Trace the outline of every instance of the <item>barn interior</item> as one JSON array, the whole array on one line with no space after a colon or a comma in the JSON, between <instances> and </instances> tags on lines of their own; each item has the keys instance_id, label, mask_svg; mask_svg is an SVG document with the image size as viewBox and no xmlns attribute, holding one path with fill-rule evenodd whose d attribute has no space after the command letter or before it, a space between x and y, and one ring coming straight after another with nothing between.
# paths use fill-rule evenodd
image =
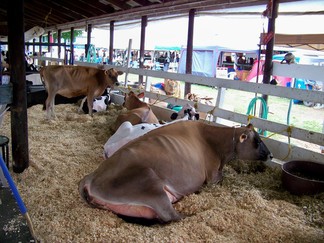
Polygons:
<instances>
[{"instance_id":1,"label":"barn interior","mask_svg":"<svg viewBox=\"0 0 324 243\"><path fill-rule=\"evenodd\" d=\"M19 1L22 11L16 11L20 15L19 20L23 22L23 27L21 31L29 30L36 26L40 26L45 29L45 33L51 31L59 29L65 30L84 28L91 23L92 28L106 28L113 23L116 28L137 22L145 15L152 21L167 18L183 16L188 16L190 10L194 9L198 11L225 10L230 8L234 8L258 5L266 5L269 1L265 0L261 1L256 1L252 0L246 1L215 1L205 0L201 1L185 0L143 0L121 1L109 0L87 1L80 0L64 1L54 1L48 0L44 1L32 0ZM1 218L7 222L14 218L19 218L21 226L19 232L14 230L4 237L4 241L13 241L32 242L36 240L28 226L26 218L22 217L21 213L14 197L9 189L1 188L0 192L1 206ZM7 14L16 7L17 1L14 3L7 0L0 2L0 37L8 37L8 42L14 36L15 30L10 29L10 21L8 18L14 14ZM22 57L24 47L23 43L16 51L21 52L16 55L17 60ZM296 1L285 0L279 3ZM0 178L2 182L5 180L3 176ZM23 77L26 73L18 74ZM19 160L26 160L26 156ZM26 154L25 150L22 154Z\"/></svg>"}]
</instances>

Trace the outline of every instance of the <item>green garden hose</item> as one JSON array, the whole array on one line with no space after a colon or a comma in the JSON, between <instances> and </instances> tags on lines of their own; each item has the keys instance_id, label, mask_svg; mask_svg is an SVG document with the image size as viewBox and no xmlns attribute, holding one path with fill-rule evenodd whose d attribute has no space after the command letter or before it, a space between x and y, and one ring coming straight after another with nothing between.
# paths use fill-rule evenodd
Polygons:
<instances>
[{"instance_id":1,"label":"green garden hose","mask_svg":"<svg viewBox=\"0 0 324 243\"><path fill-rule=\"evenodd\" d=\"M262 119L267 119L268 113L268 109L266 101L261 97L254 97L249 104L248 109L246 114L249 115L255 115L256 102L259 100L261 101L262 105ZM266 131L262 132L262 129L258 129L258 133L262 133L263 132L263 135L267 136L266 135Z\"/></svg>"}]
</instances>

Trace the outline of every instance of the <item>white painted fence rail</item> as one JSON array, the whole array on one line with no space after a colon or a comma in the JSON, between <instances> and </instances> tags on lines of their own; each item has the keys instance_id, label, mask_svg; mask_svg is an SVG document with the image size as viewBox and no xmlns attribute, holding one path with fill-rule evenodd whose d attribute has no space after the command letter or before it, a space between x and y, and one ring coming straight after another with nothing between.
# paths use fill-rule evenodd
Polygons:
<instances>
[{"instance_id":1,"label":"white painted fence rail","mask_svg":"<svg viewBox=\"0 0 324 243\"><path fill-rule=\"evenodd\" d=\"M290 99L302 100L324 104L324 92L313 90L307 90L277 86L267 84L243 82L235 80L205 77L167 72L142 69L127 68L118 66L104 65L105 69L113 67L126 73L138 75L142 75L146 81L146 86L149 87L148 77L167 78L194 84L199 84L216 87L218 91L215 91L216 103L215 107L202 104L198 104L198 110L201 112L210 112L213 116L213 122L217 122L217 118L221 118L245 125L251 117L225 109L222 104L222 96L226 95L225 88L244 91L272 96L282 97ZM264 141L273 153L274 157L280 161L299 160L306 160L324 163L324 154L320 154L320 148L318 152L299 146L290 144L288 137L310 143L319 147L324 145L324 134L290 126L256 117L252 117L252 122L255 127L271 132L287 136L287 142L278 141L272 138L264 138ZM314 66L297 64L295 65L285 65L274 63L273 68L273 75L307 79L323 81L324 77L324 66ZM165 100L176 105L183 105L188 102L187 100L179 99L150 92L146 88L145 95L146 98ZM93 66L97 66L97 64L80 62L75 62L76 65ZM123 100L120 96L118 100ZM189 102L193 105L195 103Z\"/></svg>"}]
</instances>

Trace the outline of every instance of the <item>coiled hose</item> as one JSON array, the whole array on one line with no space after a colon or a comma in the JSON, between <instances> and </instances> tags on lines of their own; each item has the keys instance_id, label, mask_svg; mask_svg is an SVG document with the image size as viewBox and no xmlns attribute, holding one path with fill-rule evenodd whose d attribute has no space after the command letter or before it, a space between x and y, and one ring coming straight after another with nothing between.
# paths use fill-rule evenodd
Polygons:
<instances>
[{"instance_id":1,"label":"coiled hose","mask_svg":"<svg viewBox=\"0 0 324 243\"><path fill-rule=\"evenodd\" d=\"M266 101L261 97L256 97L252 99L249 104L248 109L246 114L249 115L253 115L254 117L255 113L256 103L259 99L262 105L262 119L267 119L268 115L268 109ZM258 129L258 132L259 134L263 132L263 135L267 136L266 135L267 132L262 130L263 129Z\"/></svg>"}]
</instances>

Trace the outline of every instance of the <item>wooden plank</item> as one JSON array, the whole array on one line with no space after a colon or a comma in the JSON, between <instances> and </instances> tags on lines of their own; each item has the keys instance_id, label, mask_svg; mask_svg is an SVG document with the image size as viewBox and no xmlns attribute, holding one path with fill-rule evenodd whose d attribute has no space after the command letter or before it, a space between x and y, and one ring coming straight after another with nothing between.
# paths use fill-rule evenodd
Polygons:
<instances>
[{"instance_id":1,"label":"wooden plank","mask_svg":"<svg viewBox=\"0 0 324 243\"><path fill-rule=\"evenodd\" d=\"M316 152L290 144L271 139L263 139L263 141L272 153L274 157L275 158L281 161L301 160L310 161L316 162L324 164L324 154L322 154L318 152Z\"/></svg>"},{"instance_id":2,"label":"wooden plank","mask_svg":"<svg viewBox=\"0 0 324 243\"><path fill-rule=\"evenodd\" d=\"M280 161L299 160L304 160L317 162L324 163L324 154L317 152L312 151L286 142L279 141L268 137L262 137L262 139L273 154L274 158ZM303 129L294 128L292 131L291 137L297 137L303 140L311 141L314 140L318 144L323 144L324 134L317 133L313 133ZM286 134L282 131L288 127L288 126L258 118L254 118L252 122L256 127L270 130L274 132L280 133L285 136ZM220 109L216 109L214 113L225 119L239 121L243 124L247 124L247 117L248 116ZM167 121L170 121L170 116L174 111L164 108L156 106L152 106L152 109L159 119ZM111 98L114 103L121 104L123 101L123 96L116 94L112 94ZM156 94L145 92L145 96L148 97L154 98ZM189 103L185 100L176 99L181 101L177 104L184 103ZM209 106L204 105L205 109ZM319 142L317 139L321 140L323 142ZM317 150L320 151L320 148Z\"/></svg>"},{"instance_id":3,"label":"wooden plank","mask_svg":"<svg viewBox=\"0 0 324 243\"><path fill-rule=\"evenodd\" d=\"M311 90L305 90L301 89L278 86L268 84L256 83L252 83L234 80L215 78L173 73L139 69L129 68L128 71L129 73L160 78L168 78L181 81L198 84L239 90L254 93L258 93L291 99L310 101L316 103L324 103L324 97L323 92L319 91ZM122 70L126 68L115 67L119 70ZM324 68L322 74L324 78Z\"/></svg>"},{"instance_id":4,"label":"wooden plank","mask_svg":"<svg viewBox=\"0 0 324 243\"><path fill-rule=\"evenodd\" d=\"M303 129L271 121L256 117L252 117L251 121L255 127L264 130L269 131L275 134L279 134L283 136L289 136L296 139L320 145L324 144L324 134L310 131ZM220 118L242 124L248 124L248 120L249 116L247 115L237 113L216 107L211 106L198 103L197 106L197 111L207 113L211 113L215 117ZM188 103L193 106L196 104L194 102L169 96L153 93L146 91L145 93L145 97L159 101L168 102L173 104L182 106ZM130 90L127 88L118 88L124 92L128 92ZM117 102L118 104L122 104L124 98L120 98ZM135 88L133 91L136 92Z\"/></svg>"},{"instance_id":5,"label":"wooden plank","mask_svg":"<svg viewBox=\"0 0 324 243\"><path fill-rule=\"evenodd\" d=\"M273 75L277 76L290 77L304 79L320 81L324 81L324 66L307 65L303 64L297 64L285 65L278 63L274 62L273 65Z\"/></svg>"},{"instance_id":6,"label":"wooden plank","mask_svg":"<svg viewBox=\"0 0 324 243\"><path fill-rule=\"evenodd\" d=\"M322 91L308 90L286 87L272 85L268 84L256 83L252 83L234 80L225 79L182 74L168 72L164 72L152 70L129 68L110 65L104 65L104 68L107 69L113 67L121 71L139 75L154 77L163 79L168 78L175 80L188 82L188 83L205 85L215 87L221 87L231 89L239 90L248 92L269 95L291 99L301 100L306 101L317 103L324 103L324 96ZM320 77L324 77L324 67L311 66L312 65L305 65L313 71L313 68L316 67L316 72L320 72L316 75L317 80L321 80L318 75L323 75ZM88 66L92 66L96 67L99 64L79 62L75 62L76 65ZM293 66L291 65L280 65L283 66ZM294 66L300 66L299 64Z\"/></svg>"},{"instance_id":7,"label":"wooden plank","mask_svg":"<svg viewBox=\"0 0 324 243\"><path fill-rule=\"evenodd\" d=\"M305 43L314 44L324 44L324 34L275 34L275 43L276 45L289 44L295 45L296 44L305 45Z\"/></svg>"},{"instance_id":8,"label":"wooden plank","mask_svg":"<svg viewBox=\"0 0 324 243\"><path fill-rule=\"evenodd\" d=\"M291 126L289 126L279 123L263 119L257 117L253 117L250 121L254 126L263 130L271 131L269 132L273 133L278 134L285 136L289 136L289 135L293 138L304 141L320 145L324 145L324 134L310 131L303 129ZM248 124L248 116L241 114L221 109L217 108L219 109L214 109L213 116L219 117L223 118L227 120L235 121L244 124Z\"/></svg>"},{"instance_id":9,"label":"wooden plank","mask_svg":"<svg viewBox=\"0 0 324 243\"><path fill-rule=\"evenodd\" d=\"M30 57L33 59L43 61L47 61L45 60L53 62L64 63L64 59L60 58L43 57L32 56L34 57Z\"/></svg>"},{"instance_id":10,"label":"wooden plank","mask_svg":"<svg viewBox=\"0 0 324 243\"><path fill-rule=\"evenodd\" d=\"M12 85L10 84L6 84L8 85L0 85L0 104L11 104L12 102L13 95L12 94Z\"/></svg>"}]
</instances>

